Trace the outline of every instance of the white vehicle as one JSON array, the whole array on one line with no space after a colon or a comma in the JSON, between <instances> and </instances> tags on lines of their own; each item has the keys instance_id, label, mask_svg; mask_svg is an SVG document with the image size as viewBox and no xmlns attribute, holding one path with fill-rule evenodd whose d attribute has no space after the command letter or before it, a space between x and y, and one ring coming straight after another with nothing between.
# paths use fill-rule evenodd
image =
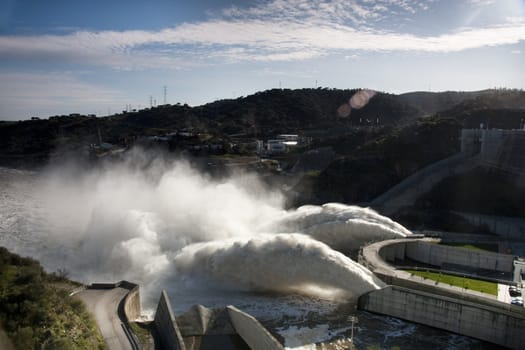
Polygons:
<instances>
[{"instance_id":1,"label":"white vehicle","mask_svg":"<svg viewBox=\"0 0 525 350\"><path fill-rule=\"evenodd\" d=\"M512 297L517 297L522 295L521 291L518 287L511 285L513 286L509 286L508 292L509 290L509 295Z\"/></svg>"},{"instance_id":2,"label":"white vehicle","mask_svg":"<svg viewBox=\"0 0 525 350\"><path fill-rule=\"evenodd\" d=\"M519 306L523 306L523 298L521 297L514 297L512 298L511 299L511 304Z\"/></svg>"}]
</instances>

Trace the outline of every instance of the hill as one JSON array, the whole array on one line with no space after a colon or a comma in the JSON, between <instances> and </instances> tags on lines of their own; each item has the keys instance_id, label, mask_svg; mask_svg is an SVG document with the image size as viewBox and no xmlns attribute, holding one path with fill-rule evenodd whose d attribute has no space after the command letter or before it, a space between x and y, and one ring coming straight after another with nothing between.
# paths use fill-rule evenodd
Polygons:
<instances>
[{"instance_id":1,"label":"hill","mask_svg":"<svg viewBox=\"0 0 525 350\"><path fill-rule=\"evenodd\" d=\"M11 253L4 248L0 246L0 329L3 328L16 349L105 349L105 344L94 321L82 302L69 296L69 291L79 286L63 277L46 273L37 261Z\"/></svg>"},{"instance_id":2,"label":"hill","mask_svg":"<svg viewBox=\"0 0 525 350\"><path fill-rule=\"evenodd\" d=\"M4 163L14 163L21 158L29 158L36 162L44 162L56 150L63 152L81 150L89 145L102 141L127 147L142 137L167 134L177 130L186 130L195 133L205 133L222 141L228 140L233 135L262 138L271 137L283 133L300 133L308 135L324 135L343 134L354 127L373 125L394 125L414 119L419 115L417 110L398 101L397 95L377 93L361 108L349 108L349 101L359 90L312 89L289 90L285 89L273 89L233 100L223 100L196 107L185 105L165 105L134 112L126 112L108 117L83 116L74 114L66 116L54 116L47 119L12 122L0 122L0 160Z\"/></svg>"},{"instance_id":3,"label":"hill","mask_svg":"<svg viewBox=\"0 0 525 350\"><path fill-rule=\"evenodd\" d=\"M409 105L416 109L425 115L431 115L450 110L456 107L456 109L463 109L471 107L498 109L525 109L525 92L521 90L503 89L489 89L485 90L471 92L457 91L433 92L412 92L399 95L399 101Z\"/></svg>"},{"instance_id":4,"label":"hill","mask_svg":"<svg viewBox=\"0 0 525 350\"><path fill-rule=\"evenodd\" d=\"M432 118L422 118L419 120L403 127L379 129L374 133L368 133L361 144L354 144L354 148L343 148L333 145L333 149L347 152L332 162L322 171L316 174L311 174L298 184L294 190L298 195L293 204L294 206L309 203L322 203L332 201L350 203L368 202L405 178L420 169L434 162L452 155L459 151L459 132L461 125L455 119ZM340 138L336 142L345 141Z\"/></svg>"}]
</instances>

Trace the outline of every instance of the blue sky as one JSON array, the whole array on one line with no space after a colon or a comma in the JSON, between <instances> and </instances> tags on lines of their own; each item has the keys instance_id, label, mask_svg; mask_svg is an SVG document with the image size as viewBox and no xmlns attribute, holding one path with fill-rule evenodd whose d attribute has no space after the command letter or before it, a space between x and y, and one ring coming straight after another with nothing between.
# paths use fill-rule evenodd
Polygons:
<instances>
[{"instance_id":1,"label":"blue sky","mask_svg":"<svg viewBox=\"0 0 525 350\"><path fill-rule=\"evenodd\" d=\"M137 108L149 107L151 96L159 104L163 103L163 87L167 86L167 102L198 105L224 98L234 98L273 88L329 87L334 88L368 88L395 93L411 91L477 90L494 87L525 88L525 0L337 0L177 1L94 0L90 1L56 0L3 0L0 4L0 119L13 120L73 113L105 115L123 110L128 105Z\"/></svg>"}]
</instances>

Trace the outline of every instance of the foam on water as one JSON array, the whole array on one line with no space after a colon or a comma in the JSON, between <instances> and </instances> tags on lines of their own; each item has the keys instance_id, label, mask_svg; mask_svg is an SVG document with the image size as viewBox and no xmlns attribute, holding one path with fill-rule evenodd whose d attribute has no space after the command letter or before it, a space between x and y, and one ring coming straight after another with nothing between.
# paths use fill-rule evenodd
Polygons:
<instances>
[{"instance_id":1,"label":"foam on water","mask_svg":"<svg viewBox=\"0 0 525 350\"><path fill-rule=\"evenodd\" d=\"M334 312L340 318L339 302L383 285L369 271L338 251L356 249L364 243L380 239L402 237L410 233L403 227L369 209L332 203L321 206L307 206L294 210L284 211L282 195L267 188L252 175L240 174L221 181L214 181L194 170L185 162L159 163L139 153L135 160L94 170L69 165L37 173L0 168L0 244L17 253L39 259L47 270L68 269L70 277L86 283L128 279L141 284L142 307L153 309L161 289L167 289L179 314L194 302L216 307L233 304L272 325L311 323L312 327L327 322L319 319ZM378 339L400 336L399 327L390 330L379 316L369 330L388 328L389 334L376 335ZM462 339L454 339L451 343L460 343Z\"/></svg>"},{"instance_id":2,"label":"foam on water","mask_svg":"<svg viewBox=\"0 0 525 350\"><path fill-rule=\"evenodd\" d=\"M130 279L144 285L144 296L148 299L149 291L167 283L172 288L185 275L200 281L209 280L210 284L235 290L291 292L323 297L354 297L383 285L369 271L334 249L343 246L358 247L361 242L370 241L402 232L400 226L370 210L338 204L305 207L290 211L284 211L282 195L267 188L252 175L242 174L220 181L214 181L191 168L187 163L181 161L170 164L162 163L145 167L130 162L94 170L80 169L70 165L30 176L23 188L10 191L34 198L21 197L20 209L28 220L18 220L28 226L17 229L24 232L39 231L34 239L47 246L41 252L33 250L30 244L11 242L10 247L41 259L49 269L67 268L73 277L82 281ZM18 183L18 176L11 171L12 183ZM13 223L3 227L4 232L11 230Z\"/></svg>"},{"instance_id":3,"label":"foam on water","mask_svg":"<svg viewBox=\"0 0 525 350\"><path fill-rule=\"evenodd\" d=\"M387 217L381 215L371 209L335 203L328 203L321 206L306 205L294 210L282 213L278 220L272 223L270 227L277 228L286 232L301 232L327 244L334 249L346 251L357 250L365 244L386 239L403 238L412 233L405 228Z\"/></svg>"},{"instance_id":4,"label":"foam on water","mask_svg":"<svg viewBox=\"0 0 525 350\"><path fill-rule=\"evenodd\" d=\"M261 234L254 237L208 242L187 246L174 258L175 266L178 272L194 276L203 276L241 288L251 290L304 293L326 297L356 297L368 291L380 288L385 285L369 271L349 258L320 242L302 234Z\"/></svg>"}]
</instances>

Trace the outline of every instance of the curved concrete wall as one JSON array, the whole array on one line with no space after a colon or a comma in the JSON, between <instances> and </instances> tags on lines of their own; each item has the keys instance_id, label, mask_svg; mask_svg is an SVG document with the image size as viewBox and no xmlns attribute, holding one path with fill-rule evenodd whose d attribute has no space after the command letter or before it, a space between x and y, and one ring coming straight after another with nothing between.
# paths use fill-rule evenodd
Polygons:
<instances>
[{"instance_id":1,"label":"curved concrete wall","mask_svg":"<svg viewBox=\"0 0 525 350\"><path fill-rule=\"evenodd\" d=\"M124 299L124 312L128 322L132 322L139 318L141 314L140 291L139 285L134 284L126 281L122 281L119 287L130 289L130 291Z\"/></svg>"},{"instance_id":2,"label":"curved concrete wall","mask_svg":"<svg viewBox=\"0 0 525 350\"><path fill-rule=\"evenodd\" d=\"M137 284L127 281L123 280L115 283L94 283L90 285L89 289L106 289L123 288L129 290L128 294L124 298L120 307L122 307L127 321L130 322L136 320L141 314L140 292L140 288Z\"/></svg>"},{"instance_id":3,"label":"curved concrete wall","mask_svg":"<svg viewBox=\"0 0 525 350\"><path fill-rule=\"evenodd\" d=\"M525 342L525 308L500 302L492 296L451 286L438 284L425 280L418 280L405 271L395 269L387 261L409 258L423 262L445 263L451 261L476 267L493 267L497 265L499 269L507 269L514 260L513 256L446 246L440 246L427 239L402 239L379 242L363 248L359 257L359 262L371 270L386 283L391 285L381 290L371 292L360 297L358 306L363 310L392 316L473 337L515 349L523 349Z\"/></svg>"},{"instance_id":4,"label":"curved concrete wall","mask_svg":"<svg viewBox=\"0 0 525 350\"><path fill-rule=\"evenodd\" d=\"M413 240L407 241L401 240L397 242L394 241L379 248L379 254L384 260L389 261L409 259L434 266L441 267L445 264L458 265L478 269L484 269L505 272L513 272L514 267L513 264L515 257L511 255L501 254L486 251L455 247L441 245L425 241Z\"/></svg>"}]
</instances>

